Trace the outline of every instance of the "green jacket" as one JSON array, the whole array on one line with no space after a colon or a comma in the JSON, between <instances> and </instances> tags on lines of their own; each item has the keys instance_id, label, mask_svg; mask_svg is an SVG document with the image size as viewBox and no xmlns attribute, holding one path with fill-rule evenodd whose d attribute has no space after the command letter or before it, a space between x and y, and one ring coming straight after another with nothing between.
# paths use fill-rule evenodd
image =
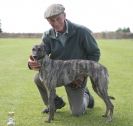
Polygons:
<instances>
[{"instance_id":1,"label":"green jacket","mask_svg":"<svg viewBox=\"0 0 133 126\"><path fill-rule=\"evenodd\" d=\"M68 24L68 30L67 39L64 47L58 39L56 39L54 30L52 29L44 33L42 40L44 45L45 45L46 53L49 54L52 59L60 59L64 60L75 59L84 59L98 61L100 56L100 51L97 44L95 39L93 37L90 32L90 30L83 26L78 25L70 22L70 21L67 20Z\"/></svg>"}]
</instances>

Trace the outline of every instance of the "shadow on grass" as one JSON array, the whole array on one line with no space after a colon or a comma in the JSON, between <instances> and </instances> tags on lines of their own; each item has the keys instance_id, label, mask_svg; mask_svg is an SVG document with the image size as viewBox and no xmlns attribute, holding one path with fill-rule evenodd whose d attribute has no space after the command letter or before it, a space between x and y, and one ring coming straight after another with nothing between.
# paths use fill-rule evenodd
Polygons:
<instances>
[{"instance_id":1,"label":"shadow on grass","mask_svg":"<svg viewBox=\"0 0 133 126\"><path fill-rule=\"evenodd\" d=\"M90 109L88 109L86 113L84 115L77 117L72 116L69 111L59 111L55 113L55 118L50 124L45 122L43 123L46 123L45 126L47 125L56 126L108 126L106 125L111 126L132 126L132 123L130 122L125 121L127 120L129 120L118 115L113 114L113 120L112 122L108 122L105 120L107 119L101 116L105 113L104 112L101 108L96 107L98 108ZM44 120L47 120L48 115L44 115Z\"/></svg>"}]
</instances>

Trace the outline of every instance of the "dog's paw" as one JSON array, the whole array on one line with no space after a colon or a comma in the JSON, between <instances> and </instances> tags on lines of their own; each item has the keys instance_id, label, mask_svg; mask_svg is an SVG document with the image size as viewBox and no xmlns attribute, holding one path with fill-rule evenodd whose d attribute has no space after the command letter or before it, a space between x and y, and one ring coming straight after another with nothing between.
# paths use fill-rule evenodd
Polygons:
<instances>
[{"instance_id":1,"label":"dog's paw","mask_svg":"<svg viewBox=\"0 0 133 126\"><path fill-rule=\"evenodd\" d=\"M112 122L112 117L110 116L108 116L106 121L107 123Z\"/></svg>"}]
</instances>

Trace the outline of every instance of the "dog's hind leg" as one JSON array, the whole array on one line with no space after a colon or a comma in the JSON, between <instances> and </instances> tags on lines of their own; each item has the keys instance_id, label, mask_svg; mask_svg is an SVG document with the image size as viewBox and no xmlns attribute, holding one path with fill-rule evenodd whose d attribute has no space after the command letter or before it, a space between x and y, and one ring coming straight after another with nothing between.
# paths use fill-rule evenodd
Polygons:
<instances>
[{"instance_id":1,"label":"dog's hind leg","mask_svg":"<svg viewBox=\"0 0 133 126\"><path fill-rule=\"evenodd\" d=\"M90 81L91 79L93 89L99 97L103 98L102 99L105 103L106 107L106 111L104 115L103 116L103 117L107 117L108 118L107 121L111 121L112 120L113 110L114 107L110 100L110 99L107 92L107 84L108 84L106 80L102 82L104 83L101 83L101 80L94 78L90 78Z\"/></svg>"},{"instance_id":2,"label":"dog's hind leg","mask_svg":"<svg viewBox=\"0 0 133 126\"><path fill-rule=\"evenodd\" d=\"M104 101L106 105L106 111L104 115L103 116L103 117L107 117L107 121L109 122L112 121L113 111L114 107L109 98L110 97L105 97L107 98L103 98Z\"/></svg>"},{"instance_id":3,"label":"dog's hind leg","mask_svg":"<svg viewBox=\"0 0 133 126\"><path fill-rule=\"evenodd\" d=\"M104 90L106 89L102 90L103 91L99 90L97 94L101 97L104 102L106 106L106 110L104 115L101 116L106 117L107 117L107 121L109 122L112 121L113 111L114 107L110 100L109 96L108 98L108 93ZM99 89L99 88L98 87L98 89Z\"/></svg>"}]
</instances>

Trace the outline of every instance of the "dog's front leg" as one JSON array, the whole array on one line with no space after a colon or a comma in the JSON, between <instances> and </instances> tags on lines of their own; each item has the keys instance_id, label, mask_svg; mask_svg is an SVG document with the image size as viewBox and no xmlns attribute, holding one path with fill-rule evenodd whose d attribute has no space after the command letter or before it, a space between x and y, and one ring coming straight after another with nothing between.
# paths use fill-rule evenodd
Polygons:
<instances>
[{"instance_id":1,"label":"dog's front leg","mask_svg":"<svg viewBox=\"0 0 133 126\"><path fill-rule=\"evenodd\" d=\"M48 98L49 102L49 114L48 121L50 124L51 120L55 119L54 118L55 106L55 102L54 101L56 93L55 89L50 89L49 92L49 100Z\"/></svg>"}]
</instances>

